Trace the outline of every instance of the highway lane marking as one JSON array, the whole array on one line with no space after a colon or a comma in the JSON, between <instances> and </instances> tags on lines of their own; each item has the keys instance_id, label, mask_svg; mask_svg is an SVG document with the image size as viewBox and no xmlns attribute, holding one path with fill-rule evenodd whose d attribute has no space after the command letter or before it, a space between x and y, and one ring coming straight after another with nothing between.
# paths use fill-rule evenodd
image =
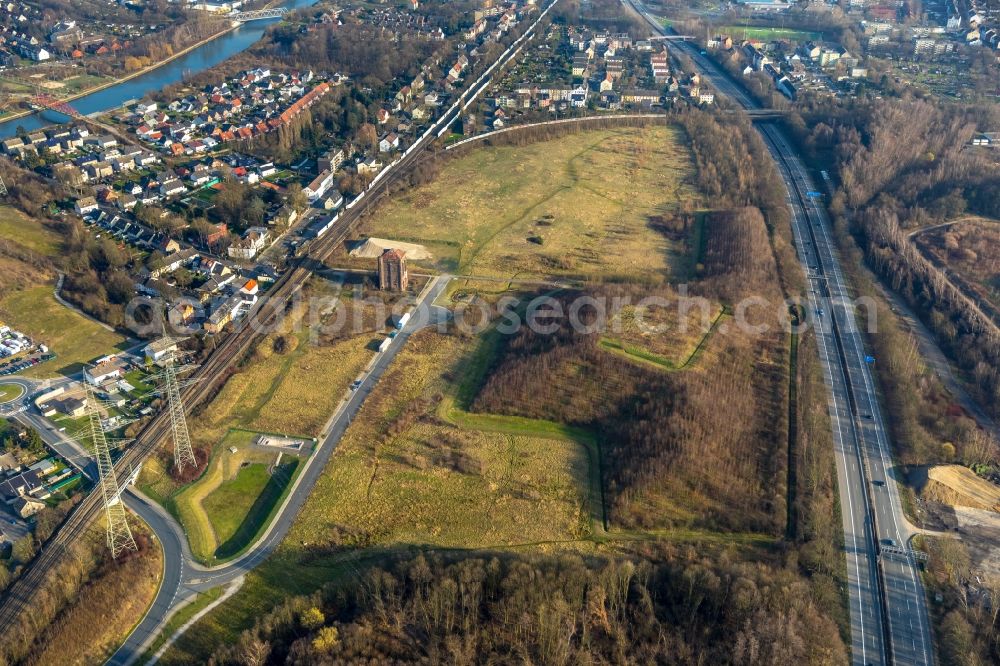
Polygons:
<instances>
[{"instance_id":1,"label":"highway lane marking","mask_svg":"<svg viewBox=\"0 0 1000 666\"><path fill-rule=\"evenodd\" d=\"M865 364L861 369L862 378L864 382L865 394L871 413L877 415L876 442L883 474L892 464L887 465L886 456L887 443L883 441L884 422L880 410L873 406L873 381ZM889 493L890 516L892 520L896 538L900 540L898 523L896 519L896 513L901 510L895 486L892 484ZM847 318L851 342L855 353L858 353L858 332L855 319L853 315ZM842 289L843 280L839 265L832 251L828 249L838 289ZM919 589L912 564L908 559L907 564L905 568L913 584L914 598ZM820 224L825 246L829 243L828 224ZM823 222L826 222L825 211L821 210L814 201L812 207ZM922 648L922 655L926 662L927 654L923 631L920 637ZM922 604L917 604L917 614L923 621L925 609ZM908 594L906 607L910 607Z\"/></svg>"}]
</instances>

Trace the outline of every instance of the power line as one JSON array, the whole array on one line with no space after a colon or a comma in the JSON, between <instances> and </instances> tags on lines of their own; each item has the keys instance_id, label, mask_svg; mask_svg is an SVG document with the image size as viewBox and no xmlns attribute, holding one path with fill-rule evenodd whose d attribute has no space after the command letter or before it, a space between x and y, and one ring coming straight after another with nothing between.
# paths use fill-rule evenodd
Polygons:
<instances>
[{"instance_id":1,"label":"power line","mask_svg":"<svg viewBox=\"0 0 1000 666\"><path fill-rule=\"evenodd\" d=\"M97 403L91 387L87 385L86 390L87 404L86 408L90 427L90 435L94 446L107 523L107 543L114 559L127 550L137 550L137 546L128 524L126 513L120 495L120 488L111 457L109 443L101 419Z\"/></svg>"},{"instance_id":2,"label":"power line","mask_svg":"<svg viewBox=\"0 0 1000 666\"><path fill-rule=\"evenodd\" d=\"M197 465L186 420L184 407L177 378L177 371L172 358L167 361L165 371L166 389L174 449L174 462L176 470L181 471L188 465L196 468Z\"/></svg>"}]
</instances>

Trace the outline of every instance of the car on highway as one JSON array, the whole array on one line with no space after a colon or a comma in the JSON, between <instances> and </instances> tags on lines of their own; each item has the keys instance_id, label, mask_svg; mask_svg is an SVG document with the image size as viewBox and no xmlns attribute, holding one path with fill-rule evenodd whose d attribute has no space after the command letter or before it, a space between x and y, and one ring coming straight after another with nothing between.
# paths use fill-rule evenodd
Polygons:
<instances>
[{"instance_id":1,"label":"car on highway","mask_svg":"<svg viewBox=\"0 0 1000 666\"><path fill-rule=\"evenodd\" d=\"M878 487L883 487L885 486L885 482L877 479L872 481L873 485L874 485Z\"/></svg>"}]
</instances>

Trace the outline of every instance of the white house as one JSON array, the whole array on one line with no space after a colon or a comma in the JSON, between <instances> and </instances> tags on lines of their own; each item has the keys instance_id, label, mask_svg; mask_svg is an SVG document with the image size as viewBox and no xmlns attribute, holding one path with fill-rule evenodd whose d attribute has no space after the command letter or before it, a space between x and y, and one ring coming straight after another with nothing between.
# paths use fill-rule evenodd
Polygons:
<instances>
[{"instance_id":1,"label":"white house","mask_svg":"<svg viewBox=\"0 0 1000 666\"><path fill-rule=\"evenodd\" d=\"M109 360L92 367L87 368L83 371L87 382L94 386L99 386L111 379L116 379L122 377L122 366L114 360Z\"/></svg>"},{"instance_id":2,"label":"white house","mask_svg":"<svg viewBox=\"0 0 1000 666\"><path fill-rule=\"evenodd\" d=\"M94 197L82 197L75 202L74 207L77 214L82 216L94 211L98 210L98 205Z\"/></svg>"},{"instance_id":3,"label":"white house","mask_svg":"<svg viewBox=\"0 0 1000 666\"><path fill-rule=\"evenodd\" d=\"M394 132L389 134L381 140L379 144L380 152L391 152L399 147L399 136Z\"/></svg>"},{"instance_id":4,"label":"white house","mask_svg":"<svg viewBox=\"0 0 1000 666\"><path fill-rule=\"evenodd\" d=\"M230 246L228 250L229 256L235 259L246 260L252 259L265 247L270 237L269 231L263 227L250 227L241 238Z\"/></svg>"},{"instance_id":5,"label":"white house","mask_svg":"<svg viewBox=\"0 0 1000 666\"><path fill-rule=\"evenodd\" d=\"M146 358L155 363L165 360L178 351L177 340L169 337L164 337L150 343L143 348L143 352Z\"/></svg>"},{"instance_id":6,"label":"white house","mask_svg":"<svg viewBox=\"0 0 1000 666\"><path fill-rule=\"evenodd\" d=\"M333 185L334 179L334 171L326 170L321 173L302 190L310 202L314 202L318 200L325 194L326 194Z\"/></svg>"}]
</instances>

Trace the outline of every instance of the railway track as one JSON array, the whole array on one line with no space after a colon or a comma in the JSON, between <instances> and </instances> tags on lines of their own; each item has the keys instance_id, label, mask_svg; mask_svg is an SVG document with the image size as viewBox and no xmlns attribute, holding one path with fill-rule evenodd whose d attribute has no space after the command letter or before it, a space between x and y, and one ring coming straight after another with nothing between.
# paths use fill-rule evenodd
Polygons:
<instances>
[{"instance_id":1,"label":"railway track","mask_svg":"<svg viewBox=\"0 0 1000 666\"><path fill-rule=\"evenodd\" d=\"M277 319L283 315L291 300L301 290L313 272L308 267L323 263L346 238L363 215L389 193L392 185L408 175L413 168L426 158L425 151L434 142L428 139L426 144L399 163L394 173L371 188L362 202L340 218L335 226L322 237L312 241L308 252L296 261L294 266L278 279L264 300L242 320L237 328L228 335L192 377L200 379L183 390L183 400L189 410L203 406L212 396L228 369L238 363L273 327ZM100 493L90 493L70 515L59 530L44 545L25 573L10 587L0 608L0 634L6 633L30 603L34 595L69 549L100 516L104 508ZM145 459L165 443L170 436L171 430L168 412L161 412L150 420L139 433L135 442L114 462L118 479L129 479Z\"/></svg>"},{"instance_id":2,"label":"railway track","mask_svg":"<svg viewBox=\"0 0 1000 666\"><path fill-rule=\"evenodd\" d=\"M559 0L552 0L525 32L459 96L457 100L406 153L377 178L362 195L340 214L335 224L323 236L312 241L306 254L295 260L293 267L277 280L267 295L220 344L193 376L201 381L192 382L183 392L182 397L189 411L205 404L229 369L249 352L286 310L291 298L300 291L312 273L311 267L323 263L344 240L364 214L391 192L391 186L408 176L415 166L428 159L427 152L461 114L492 82L494 75L512 61L531 38L536 27ZM70 551L70 547L102 513L103 503L99 493L90 493L67 518L61 527L43 546L28 568L9 588L0 605L0 635L7 635L58 564ZM134 444L116 460L115 469L118 480L129 479L147 457L157 450L169 438L171 431L168 413L162 412L150 420L139 433Z\"/></svg>"}]
</instances>

